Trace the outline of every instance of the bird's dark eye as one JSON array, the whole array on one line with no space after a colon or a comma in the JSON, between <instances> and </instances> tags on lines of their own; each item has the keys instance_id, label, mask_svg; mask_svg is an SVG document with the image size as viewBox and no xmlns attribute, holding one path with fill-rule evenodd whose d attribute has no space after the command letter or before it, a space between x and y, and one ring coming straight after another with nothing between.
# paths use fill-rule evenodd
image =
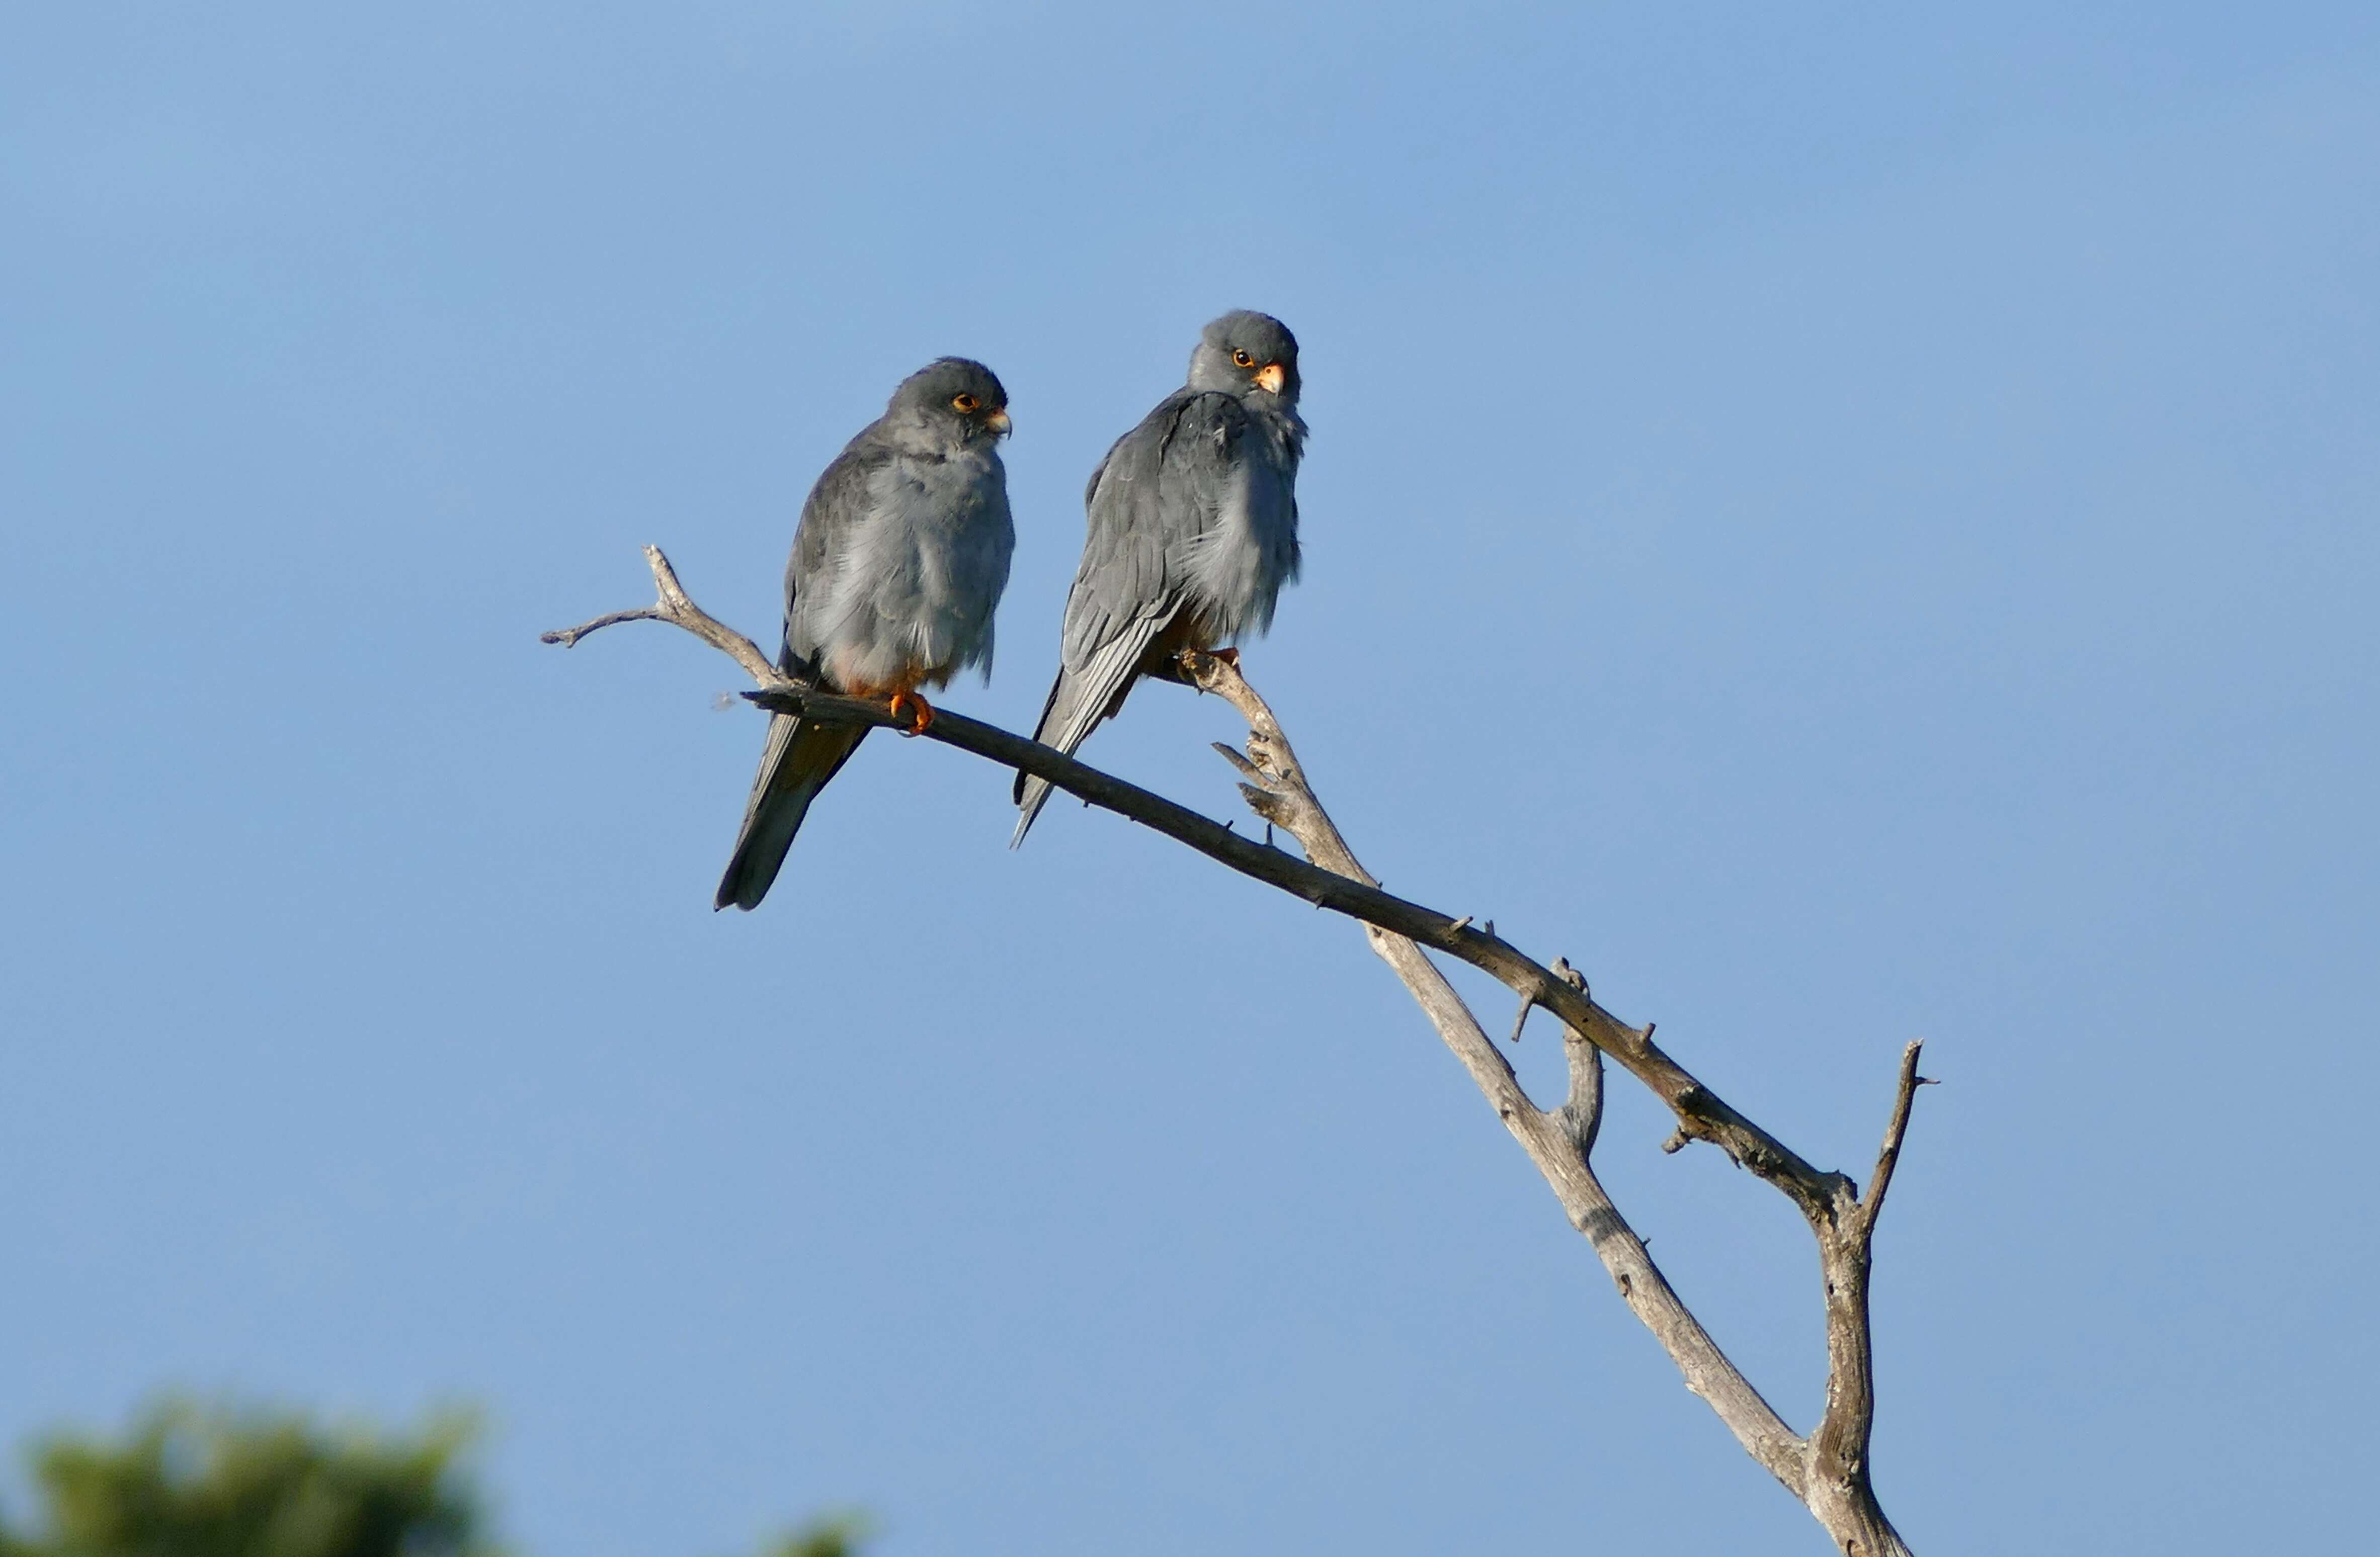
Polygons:
<instances>
[{"instance_id":1,"label":"bird's dark eye","mask_svg":"<svg viewBox=\"0 0 2380 1557\"><path fill-rule=\"evenodd\" d=\"M978 409L979 403L977 397L963 392L953 397L951 403L953 408L963 414L970 414Z\"/></svg>"},{"instance_id":2,"label":"bird's dark eye","mask_svg":"<svg viewBox=\"0 0 2380 1557\"><path fill-rule=\"evenodd\" d=\"M1232 357L1234 364L1243 368L1253 367L1256 361L1252 355L1245 349L1234 350Z\"/></svg>"}]
</instances>

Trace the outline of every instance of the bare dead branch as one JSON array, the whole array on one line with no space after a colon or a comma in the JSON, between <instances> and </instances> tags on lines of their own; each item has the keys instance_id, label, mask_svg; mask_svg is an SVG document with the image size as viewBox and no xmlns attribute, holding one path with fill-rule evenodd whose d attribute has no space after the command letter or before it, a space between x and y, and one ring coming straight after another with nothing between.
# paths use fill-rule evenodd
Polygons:
<instances>
[{"instance_id":1,"label":"bare dead branch","mask_svg":"<svg viewBox=\"0 0 2380 1557\"><path fill-rule=\"evenodd\" d=\"M1186 680L1230 701L1249 724L1246 754L1218 744L1241 776L1243 798L1268 824L1268 843L1257 844L1207 817L1042 745L948 710L939 711L926 737L1029 774L1187 845L1240 873L1357 920L1556 1194L1572 1225L1586 1236L1626 1302L1746 1450L1806 1505L1849 1555L1888 1557L1908 1551L1876 1503L1865 1461L1875 1410L1867 1299L1869 1236L1906 1129L1918 1045L1904 1054L1900 1092L1865 1206L1847 1176L1817 1169L1724 1103L1652 1042L1653 1025L1633 1029L1593 1001L1583 975L1560 959L1550 969L1527 958L1494 933L1379 890L1316 799L1277 719L1231 660L1192 651L1182 658ZM1601 1118L1603 1055L1608 1054L1669 1105L1679 1125L1665 1151L1705 1140L1792 1199L1817 1237L1826 1287L1829 1358L1827 1410L1809 1439L1793 1433L1694 1318L1603 1189L1588 1163ZM884 702L841 697L777 669L755 645L696 607L658 549L647 547L658 603L542 635L565 646L613 622L653 619L682 627L735 658L759 685L745 696L765 708L835 722L895 726ZM1520 1018L1542 1005L1564 1025L1571 1092L1560 1108L1542 1111L1530 1100L1503 1056L1422 948L1441 950L1487 972L1523 997ZM1296 837L1308 858L1302 863L1269 844L1274 825Z\"/></svg>"},{"instance_id":2,"label":"bare dead branch","mask_svg":"<svg viewBox=\"0 0 2380 1557\"><path fill-rule=\"evenodd\" d=\"M1464 960L1495 977L1604 1051L1651 1090L1676 1116L1680 1141L1706 1141L1789 1195L1815 1226L1831 1220L1836 1196L1852 1184L1841 1174L1818 1170L1716 1095L1651 1040L1651 1028L1631 1028L1574 986L1494 934L1492 919L1483 929L1382 891L1354 860L1327 816L1308 815L1294 792L1272 784L1243 783L1243 794L1259 815L1302 838L1310 863L1237 835L1211 819L1027 739L941 709L925 737L1038 776L1091 803L1153 828L1240 872L1302 899ZM610 621L661 620L682 627L737 659L761 686L745 695L764 707L832 721L892 727L895 722L880 701L844 698L785 678L750 641L693 606L657 548L645 549L662 597L650 612L624 612L544 637L565 644ZM1195 653L1184 659L1192 683L1231 700L1250 724L1248 766L1262 771L1289 747L1270 712L1227 659Z\"/></svg>"}]
</instances>

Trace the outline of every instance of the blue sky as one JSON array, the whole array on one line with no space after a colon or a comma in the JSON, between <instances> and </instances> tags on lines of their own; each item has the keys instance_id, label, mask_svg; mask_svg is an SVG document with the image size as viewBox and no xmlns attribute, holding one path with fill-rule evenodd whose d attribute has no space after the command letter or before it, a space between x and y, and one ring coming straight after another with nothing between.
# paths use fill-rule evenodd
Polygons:
<instances>
[{"instance_id":1,"label":"blue sky","mask_svg":"<svg viewBox=\"0 0 2380 1557\"><path fill-rule=\"evenodd\" d=\"M565 655L535 634L646 597L638 544L662 544L700 600L764 638L801 495L904 373L944 352L983 357L1012 391L1018 548L995 680L951 705L1027 726L1046 688L1091 464L1178 376L1199 323L1235 305L1280 313L1305 343L1306 576L1249 660L1357 850L1393 888L1571 960L1724 1094L1822 1164L1867 1163L1903 1041L1925 1036L1931 1075L1878 1248L1879 1487L1924 1551L2337 1549L2363 1528L2377 1250L2355 1117L2376 1076L2370 982L2380 923L2380 20L2365 6L1341 8L1160 16L1107 6L726 6L27 10L0 54L0 1438L121 1416L166 1383L391 1415L480 1400L506 1528L535 1553L728 1553L818 1504L874 1507L887 1554L1633 1549L1694 1511L1711 1551L1824 1551L1825 1540L1691 1397L1359 935L1112 819L1060 804L1012 856L1004 776L930 744L874 741L821 803L760 913L709 911L760 737L728 662L661 628L621 628ZM1786 1203L1705 1151L1663 1157L1655 1109L1619 1087L1598 1164L1687 1298L1797 1426L1822 1378L1814 1262ZM1220 706L1155 688L1085 754L1221 815Z\"/></svg>"}]
</instances>

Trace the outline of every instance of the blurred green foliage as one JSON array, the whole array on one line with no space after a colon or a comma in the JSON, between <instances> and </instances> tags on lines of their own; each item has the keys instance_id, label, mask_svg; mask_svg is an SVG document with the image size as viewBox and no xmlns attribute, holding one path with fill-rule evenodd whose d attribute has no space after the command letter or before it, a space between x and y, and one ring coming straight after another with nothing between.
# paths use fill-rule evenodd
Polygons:
<instances>
[{"instance_id":1,"label":"blurred green foliage","mask_svg":"<svg viewBox=\"0 0 2380 1557\"><path fill-rule=\"evenodd\" d=\"M484 1503L463 1462L476 1426L468 1414L441 1413L409 1434L355 1425L327 1426L302 1413L212 1406L170 1399L144 1412L118 1442L64 1432L37 1440L30 1452L33 1484L44 1509L39 1529L19 1528L0 1511L0 1557L505 1557L505 1549L489 1537ZM815 1522L765 1550L764 1557L855 1557L866 1526L856 1515Z\"/></svg>"},{"instance_id":2,"label":"blurred green foliage","mask_svg":"<svg viewBox=\"0 0 2380 1557\"><path fill-rule=\"evenodd\" d=\"M764 1557L856 1557L859 1541L868 1531L868 1522L857 1515L845 1515L813 1522L766 1550Z\"/></svg>"},{"instance_id":3,"label":"blurred green foliage","mask_svg":"<svg viewBox=\"0 0 2380 1557\"><path fill-rule=\"evenodd\" d=\"M120 1442L61 1432L36 1442L31 1454L33 1482L46 1506L44 1528L30 1534L0 1520L0 1557L501 1557L501 1549L483 1539L481 1504L456 1463L473 1430L469 1418L453 1415L434 1418L415 1434L386 1435L360 1428L328 1428L300 1415L217 1408L172 1400L147 1411Z\"/></svg>"}]
</instances>

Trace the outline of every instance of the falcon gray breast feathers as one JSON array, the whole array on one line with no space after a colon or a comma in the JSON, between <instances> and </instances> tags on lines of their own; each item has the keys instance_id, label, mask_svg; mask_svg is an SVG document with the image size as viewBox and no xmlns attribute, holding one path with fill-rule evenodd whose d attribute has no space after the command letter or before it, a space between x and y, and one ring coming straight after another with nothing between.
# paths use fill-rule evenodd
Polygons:
<instances>
[{"instance_id":1,"label":"falcon gray breast feathers","mask_svg":"<svg viewBox=\"0 0 2380 1557\"><path fill-rule=\"evenodd\" d=\"M1281 321L1262 313L1236 310L1208 324L1192 356L1187 380L1112 446L1087 487L1087 541L1064 611L1061 667L1035 737L1071 754L1101 721L1115 717L1138 677L1181 680L1176 658L1184 649L1209 650L1269 626L1280 589L1297 576L1300 558L1293 482L1307 429L1297 412L1300 383L1296 340ZM1014 796L1022 812L1012 842L1020 844L1050 792L1047 783L1020 774Z\"/></svg>"},{"instance_id":2,"label":"falcon gray breast feathers","mask_svg":"<svg viewBox=\"0 0 2380 1557\"><path fill-rule=\"evenodd\" d=\"M994 613L1008 576L1014 537L997 442L1009 429L1004 389L990 369L971 360L944 357L902 381L882 416L861 431L823 472L805 502L787 570L781 668L849 696L887 697L922 729L932 712L916 694L977 664L990 676ZM823 725L774 714L734 853L718 889L714 907L754 908L768 892L811 802L865 738L866 727Z\"/></svg>"}]
</instances>

